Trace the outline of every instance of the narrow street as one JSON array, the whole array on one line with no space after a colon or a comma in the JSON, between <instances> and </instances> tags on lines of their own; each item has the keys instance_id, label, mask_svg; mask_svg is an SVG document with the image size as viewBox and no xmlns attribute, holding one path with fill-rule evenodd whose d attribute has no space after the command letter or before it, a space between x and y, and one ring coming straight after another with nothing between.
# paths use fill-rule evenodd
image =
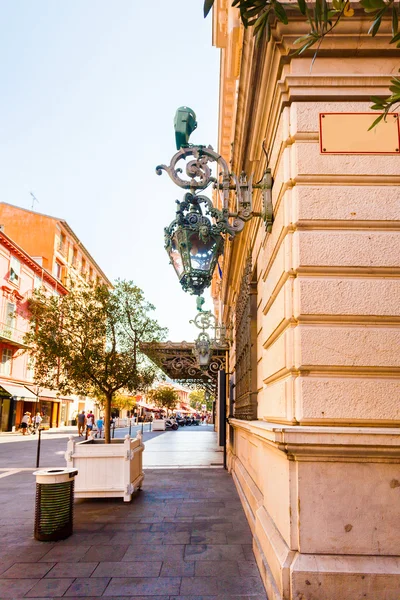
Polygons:
<instances>
[{"instance_id":1,"label":"narrow street","mask_svg":"<svg viewBox=\"0 0 400 600\"><path fill-rule=\"evenodd\" d=\"M146 448L144 452L145 478L142 491L136 493L131 503L124 503L119 499L76 500L75 504L74 533L70 538L56 543L38 542L33 537L35 489L34 468L37 444L33 436L0 436L0 524L3 535L0 551L0 598L17 598L102 597L126 599L153 596L160 600L170 598L251 598L261 600L266 598L252 550L252 538L232 478L222 467L222 454L211 425L166 432L144 433ZM54 433L43 434L41 458L41 466L65 466L64 453L69 433ZM117 430L116 435L124 435L125 431Z\"/></svg>"}]
</instances>

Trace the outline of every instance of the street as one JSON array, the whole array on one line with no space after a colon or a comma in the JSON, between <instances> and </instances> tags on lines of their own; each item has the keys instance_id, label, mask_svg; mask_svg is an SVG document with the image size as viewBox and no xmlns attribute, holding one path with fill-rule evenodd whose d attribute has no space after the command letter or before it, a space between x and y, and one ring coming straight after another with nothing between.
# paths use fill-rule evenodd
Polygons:
<instances>
[{"instance_id":1,"label":"street","mask_svg":"<svg viewBox=\"0 0 400 600\"><path fill-rule=\"evenodd\" d=\"M146 447L144 452L145 478L142 491L135 493L130 504L118 499L95 499L74 501L74 535L60 542L38 542L33 537L35 490L34 466L37 444L36 436L0 436L0 524L2 533L0 551L0 598L14 598L103 597L124 599L156 596L158 600L184 596L188 599L204 595L224 599L235 596L235 600L267 600L253 553L251 533L232 479L222 467L222 454L211 425L166 432L143 433ZM64 453L69 433L47 432L43 434L41 466L65 466ZM125 434L124 430L116 430L118 437Z\"/></svg>"}]
</instances>

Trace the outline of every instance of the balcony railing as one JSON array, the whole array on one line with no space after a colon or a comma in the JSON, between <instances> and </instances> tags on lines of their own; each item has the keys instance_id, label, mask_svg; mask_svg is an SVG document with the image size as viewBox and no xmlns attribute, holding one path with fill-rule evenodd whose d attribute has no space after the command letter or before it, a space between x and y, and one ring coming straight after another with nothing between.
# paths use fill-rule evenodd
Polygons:
<instances>
[{"instance_id":1,"label":"balcony railing","mask_svg":"<svg viewBox=\"0 0 400 600\"><path fill-rule=\"evenodd\" d=\"M67 246L65 242L63 243L59 242L57 245L57 249L60 254L65 257L67 256Z\"/></svg>"},{"instance_id":2,"label":"balcony railing","mask_svg":"<svg viewBox=\"0 0 400 600\"><path fill-rule=\"evenodd\" d=\"M5 323L0 323L0 340L5 340L21 347L27 347L23 340L25 335L25 332L19 330Z\"/></svg>"}]
</instances>

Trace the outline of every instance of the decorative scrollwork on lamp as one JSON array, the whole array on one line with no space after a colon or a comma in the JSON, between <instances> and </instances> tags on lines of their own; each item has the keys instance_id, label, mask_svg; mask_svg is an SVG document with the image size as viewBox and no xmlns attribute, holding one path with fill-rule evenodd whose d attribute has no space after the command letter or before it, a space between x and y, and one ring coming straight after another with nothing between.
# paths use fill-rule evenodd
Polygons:
<instances>
[{"instance_id":1,"label":"decorative scrollwork on lamp","mask_svg":"<svg viewBox=\"0 0 400 600\"><path fill-rule=\"evenodd\" d=\"M271 231L273 219L273 212L271 192L272 178L270 168L266 170L260 183L253 184L253 174L248 180L245 173L241 173L239 178L231 172L224 158L213 150L211 146L189 145L189 136L197 126L195 113L187 107L180 107L175 117L175 133L178 151L172 158L169 166L163 164L156 167L156 173L160 176L164 170L178 187L191 191L186 193L182 202L177 201L176 219L165 230L165 247L184 290L199 296L211 283L213 273L219 258L223 252L225 235L232 240L244 227L245 223L255 216L264 219L267 233ZM210 185L221 192L222 209L216 208L208 197L199 193ZM260 189L262 194L262 213L253 212L253 189ZM229 211L231 190L236 193L236 212ZM211 163L216 163L219 169L218 179L212 175ZM190 157L194 158L185 164L185 175L180 163Z\"/></svg>"},{"instance_id":2,"label":"decorative scrollwork on lamp","mask_svg":"<svg viewBox=\"0 0 400 600\"><path fill-rule=\"evenodd\" d=\"M198 302L198 312L194 319L189 322L201 330L195 342L193 351L200 369L209 369L217 371L220 369L220 362L215 356L213 359L213 350L218 349L228 349L228 341L226 333L226 326L218 324L214 315L209 311L203 311Z\"/></svg>"}]
</instances>

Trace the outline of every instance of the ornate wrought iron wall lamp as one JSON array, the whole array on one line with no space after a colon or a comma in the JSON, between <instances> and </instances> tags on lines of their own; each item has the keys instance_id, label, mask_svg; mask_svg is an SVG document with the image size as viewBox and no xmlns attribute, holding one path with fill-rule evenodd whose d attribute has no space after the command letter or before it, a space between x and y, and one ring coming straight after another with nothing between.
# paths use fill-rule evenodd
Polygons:
<instances>
[{"instance_id":1,"label":"ornate wrought iron wall lamp","mask_svg":"<svg viewBox=\"0 0 400 600\"><path fill-rule=\"evenodd\" d=\"M200 369L204 370L208 369L211 359L214 350L228 349L229 345L226 326L218 324L214 315L209 311L203 311L201 306L204 302L204 298L199 298L197 304L198 312L195 318L191 321L197 328L201 330L195 342L195 346L193 352L197 360Z\"/></svg>"},{"instance_id":2,"label":"ornate wrought iron wall lamp","mask_svg":"<svg viewBox=\"0 0 400 600\"><path fill-rule=\"evenodd\" d=\"M176 219L165 229L165 247L184 291L199 295L211 284L212 276L219 257L223 252L225 234L231 239L241 232L246 222L255 216L264 219L266 231L271 232L273 220L272 200L271 196L272 180L270 169L266 169L260 182L253 184L253 174L248 180L244 172L238 177L231 172L224 158L214 151L211 146L191 145L187 141L197 125L195 113L189 108L182 107L177 110L174 123L176 142L178 151L172 158L169 166L163 165L156 166L156 174L161 175L163 170L167 172L174 183L187 191L182 202L177 201ZM199 193L207 188L210 184L221 193L222 209L216 208L208 197ZM260 189L262 196L262 212L254 212L252 196L255 189ZM179 165L180 161L190 157L194 158L186 163L186 179L181 177L183 170ZM229 210L230 196L233 191L236 197L236 209L233 213ZM216 163L221 170L217 178L213 176L209 163Z\"/></svg>"}]
</instances>

